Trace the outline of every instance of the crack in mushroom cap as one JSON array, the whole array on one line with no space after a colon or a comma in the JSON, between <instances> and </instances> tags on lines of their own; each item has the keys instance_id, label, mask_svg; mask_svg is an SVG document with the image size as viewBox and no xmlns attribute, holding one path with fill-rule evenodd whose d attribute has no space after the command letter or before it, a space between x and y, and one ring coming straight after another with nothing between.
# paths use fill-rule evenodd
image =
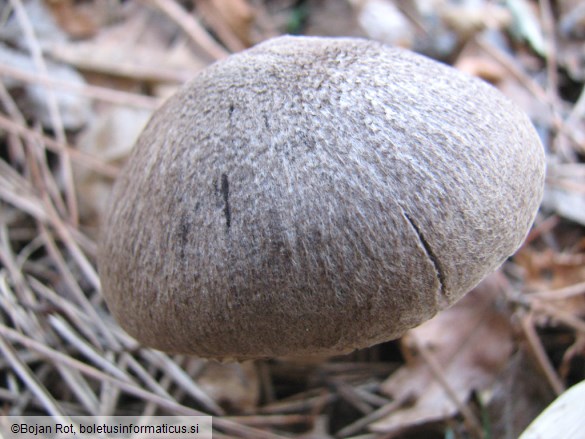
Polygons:
<instances>
[{"instance_id":1,"label":"crack in mushroom cap","mask_svg":"<svg viewBox=\"0 0 585 439\"><path fill-rule=\"evenodd\" d=\"M516 251L532 224L542 196L544 181L544 151L528 118L494 88L442 64L410 52L357 38L279 37L209 66L158 109L138 140L130 160L117 181L105 220L98 260L104 295L113 314L126 330L144 344L167 351L197 354L204 357L246 359L290 355L343 353L397 337L456 301Z\"/></svg>"}]
</instances>

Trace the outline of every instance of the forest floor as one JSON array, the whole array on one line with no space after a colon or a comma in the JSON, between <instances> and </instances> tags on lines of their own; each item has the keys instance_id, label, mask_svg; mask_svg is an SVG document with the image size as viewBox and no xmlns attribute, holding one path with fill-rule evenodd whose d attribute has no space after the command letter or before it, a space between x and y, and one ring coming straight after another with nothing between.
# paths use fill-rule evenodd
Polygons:
<instances>
[{"instance_id":1,"label":"forest floor","mask_svg":"<svg viewBox=\"0 0 585 439\"><path fill-rule=\"evenodd\" d=\"M0 413L6 415L213 415L214 437L270 438L283 437L322 438L516 438L539 413L567 389L585 378L585 7L580 0L468 0L460 1L438 0L183 0L11 0L0 2L0 356ZM113 321L101 296L96 257L99 223L114 180L148 117L176 88L211 63L276 35L291 34L366 37L417 51L490 82L527 112L539 134L548 157L545 196L531 232L521 249L458 304L399 339L339 357L288 359L222 364L182 355L169 355L139 345Z\"/></svg>"}]
</instances>

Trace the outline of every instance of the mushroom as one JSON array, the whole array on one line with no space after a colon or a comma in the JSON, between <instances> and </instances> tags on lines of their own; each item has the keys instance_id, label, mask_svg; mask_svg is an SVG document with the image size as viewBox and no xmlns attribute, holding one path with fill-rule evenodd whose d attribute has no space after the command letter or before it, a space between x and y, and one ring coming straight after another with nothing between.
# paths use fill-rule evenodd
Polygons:
<instances>
[{"instance_id":1,"label":"mushroom","mask_svg":"<svg viewBox=\"0 0 585 439\"><path fill-rule=\"evenodd\" d=\"M220 359L246 359L317 354L341 354L395 338L454 303L517 250L535 218L544 188L544 150L528 118L494 88L454 69L411 52L358 38L278 37L211 65L179 90L154 115L137 142L130 159L116 183L104 223L98 261L103 290L109 308L123 328L142 343L158 349Z\"/></svg>"}]
</instances>

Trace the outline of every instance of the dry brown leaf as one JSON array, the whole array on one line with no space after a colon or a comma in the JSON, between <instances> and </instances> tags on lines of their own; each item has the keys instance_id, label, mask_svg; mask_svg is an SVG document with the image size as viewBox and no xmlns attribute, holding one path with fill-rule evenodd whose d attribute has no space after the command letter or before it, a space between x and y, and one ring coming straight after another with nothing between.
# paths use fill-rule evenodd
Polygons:
<instances>
[{"instance_id":1,"label":"dry brown leaf","mask_svg":"<svg viewBox=\"0 0 585 439\"><path fill-rule=\"evenodd\" d=\"M249 46L252 44L251 33L251 28L254 18L254 11L246 0L210 0L211 3L223 21L228 25L231 30L245 46Z\"/></svg>"},{"instance_id":2,"label":"dry brown leaf","mask_svg":"<svg viewBox=\"0 0 585 439\"><path fill-rule=\"evenodd\" d=\"M60 27L70 36L74 38L87 38L92 36L98 31L96 22L90 15L79 9L77 7L73 0L46 0L46 4Z\"/></svg>"},{"instance_id":3,"label":"dry brown leaf","mask_svg":"<svg viewBox=\"0 0 585 439\"><path fill-rule=\"evenodd\" d=\"M571 190L571 188L562 187L562 181L560 186L553 183L554 184L549 184L546 188L543 201L543 205L546 209L554 211L563 217L569 219L582 225L585 225L585 192L581 192L577 190ZM583 189L585 189L585 184L583 184Z\"/></svg>"},{"instance_id":4,"label":"dry brown leaf","mask_svg":"<svg viewBox=\"0 0 585 439\"><path fill-rule=\"evenodd\" d=\"M559 62L566 68L569 75L573 80L582 82L585 78L585 45L582 43L585 38L585 4L579 0L566 0L559 3L559 33L561 37L558 42L557 46Z\"/></svg>"},{"instance_id":5,"label":"dry brown leaf","mask_svg":"<svg viewBox=\"0 0 585 439\"><path fill-rule=\"evenodd\" d=\"M388 44L407 48L412 47L414 39L414 26L396 5L390 1L386 0L350 0L350 4L356 9L357 18L360 25L364 32L371 38Z\"/></svg>"},{"instance_id":6,"label":"dry brown leaf","mask_svg":"<svg viewBox=\"0 0 585 439\"><path fill-rule=\"evenodd\" d=\"M260 392L259 387L259 379L255 364L251 362L222 364L214 362L207 362L197 379L198 383L201 387L217 404L230 411L238 413L250 413L254 411L258 405Z\"/></svg>"},{"instance_id":7,"label":"dry brown leaf","mask_svg":"<svg viewBox=\"0 0 585 439\"><path fill-rule=\"evenodd\" d=\"M52 127L52 117L50 107L50 95L54 96L56 103L64 128L70 130L77 130L83 127L92 117L92 109L90 100L83 96L61 89L52 89L39 82L22 83L19 79L7 76L2 78L5 87L9 90L23 88L24 92L16 100L25 115L41 123L45 127ZM41 75L33 60L29 55L0 44L0 64L13 70L31 73L39 76L45 76L50 80L70 84L72 88L85 86L85 80L77 71L68 66L46 61L46 75Z\"/></svg>"},{"instance_id":8,"label":"dry brown leaf","mask_svg":"<svg viewBox=\"0 0 585 439\"><path fill-rule=\"evenodd\" d=\"M516 255L514 260L517 265L523 269L524 275L525 289L533 293L526 296L539 317L538 321L540 325L549 326L551 317L554 321L566 322L566 317L581 319L585 318L585 297L582 286L585 281L585 253L581 252L577 244L574 253L568 251L562 252L556 252L551 249L540 251L527 247L522 248ZM568 236L563 239L569 241L575 238L565 229L563 234ZM585 321L581 324L585 326Z\"/></svg>"},{"instance_id":9,"label":"dry brown leaf","mask_svg":"<svg viewBox=\"0 0 585 439\"><path fill-rule=\"evenodd\" d=\"M512 19L510 12L504 6L481 1L480 4L469 2L447 2L442 4L439 13L441 18L449 28L455 31L460 37L464 41L468 39L474 34L484 29L500 29L504 28L510 24Z\"/></svg>"},{"instance_id":10,"label":"dry brown leaf","mask_svg":"<svg viewBox=\"0 0 585 439\"><path fill-rule=\"evenodd\" d=\"M30 0L22 3L22 7L41 48L45 47L49 44L66 40L67 36L57 23L48 9L44 1L40 0ZM11 13L12 5L8 2L0 2L0 41L7 42L12 46L20 50L29 51L29 42L23 29L17 14Z\"/></svg>"},{"instance_id":11,"label":"dry brown leaf","mask_svg":"<svg viewBox=\"0 0 585 439\"><path fill-rule=\"evenodd\" d=\"M306 14L305 18L301 18L299 23L303 29L303 33L307 35L326 36L364 36L365 34L358 22L356 15L353 11L350 1L326 0L309 0L304 3L306 6ZM290 28L292 17L290 14L287 18L287 24L281 27L283 32L290 32ZM303 15L302 8L299 15Z\"/></svg>"},{"instance_id":12,"label":"dry brown leaf","mask_svg":"<svg viewBox=\"0 0 585 439\"><path fill-rule=\"evenodd\" d=\"M161 17L154 15L151 11L144 9L137 9L129 19L118 25L105 28L93 39L79 42L64 42L51 45L48 49L48 53L55 59L70 64L87 71L130 78L138 81L171 82L185 82L209 63L196 57L192 52L190 58L171 56L172 52L173 31L166 28L165 23L161 23Z\"/></svg>"},{"instance_id":13,"label":"dry brown leaf","mask_svg":"<svg viewBox=\"0 0 585 439\"><path fill-rule=\"evenodd\" d=\"M80 136L78 143L79 149L101 159L105 162L121 164L125 161L136 139L147 122L151 114L149 110L144 110L121 107L113 107L109 110L101 112L98 116L94 118L91 124ZM80 206L80 214L86 224L93 224L97 223L100 213L104 211L114 181L89 169L79 167L75 169L74 175Z\"/></svg>"},{"instance_id":14,"label":"dry brown leaf","mask_svg":"<svg viewBox=\"0 0 585 439\"><path fill-rule=\"evenodd\" d=\"M493 388L481 395L482 402L487 405L486 408L493 438L516 438L545 407L554 399L554 393L551 387L543 383L542 371L534 361L533 357L524 342L512 357L498 378Z\"/></svg>"},{"instance_id":15,"label":"dry brown leaf","mask_svg":"<svg viewBox=\"0 0 585 439\"><path fill-rule=\"evenodd\" d=\"M554 211L565 218L569 219L582 225L585 225L585 164L581 163L560 163L550 160L547 166L547 184L545 191L543 202L543 206L548 210Z\"/></svg>"},{"instance_id":16,"label":"dry brown leaf","mask_svg":"<svg viewBox=\"0 0 585 439\"><path fill-rule=\"evenodd\" d=\"M416 354L407 359L407 364L389 378L382 386L382 392L398 400L410 397L415 397L415 403L411 406L400 409L370 426L376 432L394 433L431 422L440 421L455 415L458 411L458 406L453 399L464 405L472 392L488 388L509 359L513 348L512 333L509 316L501 304L502 292L497 283L497 274L489 277L453 307L408 333L403 340L406 350L412 349L414 339L432 354L448 387L441 384L423 357Z\"/></svg>"},{"instance_id":17,"label":"dry brown leaf","mask_svg":"<svg viewBox=\"0 0 585 439\"><path fill-rule=\"evenodd\" d=\"M456 68L469 74L480 78L493 84L498 83L504 79L507 73L503 67L495 61L483 56L461 56L458 60L455 66Z\"/></svg>"}]
</instances>

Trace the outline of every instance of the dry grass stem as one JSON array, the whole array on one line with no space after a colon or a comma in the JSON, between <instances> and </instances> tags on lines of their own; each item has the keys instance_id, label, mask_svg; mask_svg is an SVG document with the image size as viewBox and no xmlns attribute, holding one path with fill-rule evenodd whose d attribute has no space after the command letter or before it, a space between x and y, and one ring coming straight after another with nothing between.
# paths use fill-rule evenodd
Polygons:
<instances>
[{"instance_id":1,"label":"dry grass stem","mask_svg":"<svg viewBox=\"0 0 585 439\"><path fill-rule=\"evenodd\" d=\"M551 387L558 396L564 391L564 386L560 378L552 365L540 340L535 330L533 317L532 314L526 314L521 320L522 329L527 340L530 348Z\"/></svg>"},{"instance_id":2,"label":"dry grass stem","mask_svg":"<svg viewBox=\"0 0 585 439\"><path fill-rule=\"evenodd\" d=\"M482 438L483 436L481 422L466 404L465 401L461 401L456 392L452 387L443 370L441 365L435 358L431 351L412 334L411 335L417 350L423 358L430 369L435 378L444 389L451 400L455 405L464 418L466 424L470 431L478 438Z\"/></svg>"},{"instance_id":3,"label":"dry grass stem","mask_svg":"<svg viewBox=\"0 0 585 439\"><path fill-rule=\"evenodd\" d=\"M334 435L339 438L344 438L355 434L374 422L394 412L409 401L405 398L390 402L371 413L361 418L345 427L341 430Z\"/></svg>"},{"instance_id":4,"label":"dry grass stem","mask_svg":"<svg viewBox=\"0 0 585 439\"><path fill-rule=\"evenodd\" d=\"M159 108L167 91L190 78L202 67L258 40L282 33L284 25L318 26L317 16L302 15L316 8L334 22L338 14L325 9L330 2L285 2L281 4L244 0L225 2L232 15L225 14L223 0L196 0L190 4L172 0L132 0L112 8L109 18L95 16L95 35L54 44L38 26L37 19L25 0L11 0L0 11L1 42L33 62L30 71L5 63L0 65L0 384L2 415L49 414L64 422L73 415L135 415L144 420L157 415L197 416L213 414L214 438L278 439L295 437L381 439L389 436L380 422L389 415L398 416L416 406L415 391L393 400L383 383L400 368L409 366L398 343L385 344L343 357L265 360L217 369L201 358L166 354L140 345L113 320L102 297L96 261L99 215L86 219L86 201L105 198L131 142L117 139L134 134L148 113ZM501 274L510 297L493 306L514 307L520 317L521 347L526 345L540 384L544 378L558 395L583 371L575 371L583 356L585 329L581 305L585 290L583 225L569 222L559 210L543 210L520 252ZM546 58L519 46L499 46L477 33L478 57L488 60L507 76L500 78L539 110L542 139L554 165L546 184L576 196L585 193L585 132L581 126L585 113L585 90L567 82L565 42L555 2L540 0L536 19L544 35ZM472 405L460 399L433 351L415 340L424 371L449 394L443 398L463 416L442 420L446 432L453 425L470 437L481 437L483 431ZM118 40L124 46L156 51L156 63L145 63L143 71L135 67L141 56L119 66L107 56ZM68 130L68 106L60 100L63 95L92 106L85 127ZM73 83L51 77L54 65L75 70L100 86ZM431 39L434 34L412 8L405 7L419 33ZM36 102L29 93L42 88L42 106L30 108ZM101 186L87 190L81 175L96 179ZM9 40L4 33L10 20L16 40ZM98 6L92 0L73 5L73 9ZM121 129L107 119L120 113ZM357 15L361 9L348 5L344 8ZM238 16L235 3L248 9ZM52 8L49 14L68 21ZM99 50L101 57L89 56L92 49ZM553 342L565 343L551 352ZM57 19L58 32L67 31ZM465 47L476 47L467 37ZM224 377L225 370L231 370L234 376Z\"/></svg>"},{"instance_id":5,"label":"dry grass stem","mask_svg":"<svg viewBox=\"0 0 585 439\"><path fill-rule=\"evenodd\" d=\"M149 110L154 110L161 105L161 100L157 98L103 87L92 85L80 85L54 79L46 75L24 71L8 65L0 65L0 76L7 76L26 83L42 85L49 89L58 88L74 94L78 94L95 100L117 105L132 107ZM182 78L184 80L189 78Z\"/></svg>"},{"instance_id":6,"label":"dry grass stem","mask_svg":"<svg viewBox=\"0 0 585 439\"><path fill-rule=\"evenodd\" d=\"M211 37L208 33L198 22L194 17L190 15L177 3L171 0L143 0L147 1L160 10L179 25L179 26L192 40L200 48L209 56L214 60L225 58L229 53Z\"/></svg>"},{"instance_id":7,"label":"dry grass stem","mask_svg":"<svg viewBox=\"0 0 585 439\"><path fill-rule=\"evenodd\" d=\"M63 419L64 415L64 411L60 408L58 404L44 386L26 364L19 359L17 354L12 346L6 342L3 336L0 336L0 350L11 366L12 370L14 370L31 391L38 399L49 414L59 419Z\"/></svg>"},{"instance_id":8,"label":"dry grass stem","mask_svg":"<svg viewBox=\"0 0 585 439\"><path fill-rule=\"evenodd\" d=\"M20 0L10 0L20 26L23 32L34 63L37 70L44 75L48 74L47 67L43 57L39 42L36 35L27 13ZM69 211L69 219L73 225L78 223L78 212L73 175L70 159L67 153L61 151L60 158L60 170L64 180L65 186L65 194ZM49 112L56 138L59 143L65 143L66 137L62 119L58 106L56 97L53 91L49 89L47 95Z\"/></svg>"},{"instance_id":9,"label":"dry grass stem","mask_svg":"<svg viewBox=\"0 0 585 439\"><path fill-rule=\"evenodd\" d=\"M185 372L182 368L181 368L165 354L161 352L152 350L143 350L142 355L150 361L150 363L169 373L181 388L202 404L213 414L220 415L224 413L222 408L206 394L199 387Z\"/></svg>"},{"instance_id":10,"label":"dry grass stem","mask_svg":"<svg viewBox=\"0 0 585 439\"><path fill-rule=\"evenodd\" d=\"M532 309L536 312L543 312L555 320L564 324L578 332L585 335L585 321L577 317L571 313L563 310L550 303L539 300L534 300L532 303Z\"/></svg>"},{"instance_id":11,"label":"dry grass stem","mask_svg":"<svg viewBox=\"0 0 585 439\"><path fill-rule=\"evenodd\" d=\"M581 282L561 289L546 291L537 292L530 294L530 299L540 299L548 301L566 300L566 299L580 295L585 294L585 282Z\"/></svg>"},{"instance_id":12,"label":"dry grass stem","mask_svg":"<svg viewBox=\"0 0 585 439\"><path fill-rule=\"evenodd\" d=\"M43 355L52 362L59 362L76 369L85 374L101 381L106 381L116 386L121 390L133 395L155 403L160 407L178 415L195 416L201 416L203 413L152 393L145 390L136 384L120 380L111 376L67 355L46 346L9 328L0 325L0 335L14 342L20 343L30 349Z\"/></svg>"},{"instance_id":13,"label":"dry grass stem","mask_svg":"<svg viewBox=\"0 0 585 439\"><path fill-rule=\"evenodd\" d=\"M34 146L43 145L50 151L55 153L59 153L65 149L71 157L73 162L108 177L115 178L118 174L118 168L108 164L104 163L98 158L73 148L64 144L61 144L53 139L38 133L32 130L21 123L14 122L0 114L0 127L8 132L27 140Z\"/></svg>"}]
</instances>

